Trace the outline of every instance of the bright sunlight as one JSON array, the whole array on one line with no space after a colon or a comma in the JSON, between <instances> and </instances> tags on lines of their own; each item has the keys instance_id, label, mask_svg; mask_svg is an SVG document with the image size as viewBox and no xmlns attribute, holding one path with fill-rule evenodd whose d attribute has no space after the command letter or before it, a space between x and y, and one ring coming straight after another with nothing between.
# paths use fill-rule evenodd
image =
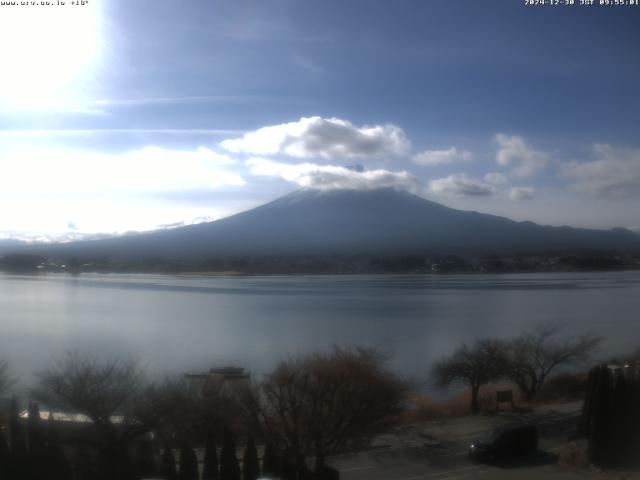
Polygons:
<instances>
[{"instance_id":1,"label":"bright sunlight","mask_svg":"<svg viewBox=\"0 0 640 480\"><path fill-rule=\"evenodd\" d=\"M98 62L100 41L99 4L95 1L81 5L67 1L61 6L57 0L50 0L47 5L24 4L2 6L0 13L0 67L3 73L0 77L0 104L13 109L45 109L59 106L78 93L74 88L74 82L90 77Z\"/></svg>"}]
</instances>

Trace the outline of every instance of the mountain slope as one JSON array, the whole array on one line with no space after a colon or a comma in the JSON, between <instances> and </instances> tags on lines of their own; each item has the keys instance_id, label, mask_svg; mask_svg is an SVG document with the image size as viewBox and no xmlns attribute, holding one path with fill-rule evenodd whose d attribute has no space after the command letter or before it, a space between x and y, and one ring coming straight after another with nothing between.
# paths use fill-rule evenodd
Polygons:
<instances>
[{"instance_id":1,"label":"mountain slope","mask_svg":"<svg viewBox=\"0 0 640 480\"><path fill-rule=\"evenodd\" d=\"M61 245L38 250L50 254L77 255L83 257L109 256L127 258L142 258L156 256L183 258L198 258L251 255L379 254L472 253L538 252L560 250L598 249L607 250L640 250L640 236L624 229L596 230L543 226L527 222L517 222L501 217L453 209L392 188L368 191L338 190L328 191L300 190L263 206L214 222L131 236Z\"/></svg>"}]
</instances>

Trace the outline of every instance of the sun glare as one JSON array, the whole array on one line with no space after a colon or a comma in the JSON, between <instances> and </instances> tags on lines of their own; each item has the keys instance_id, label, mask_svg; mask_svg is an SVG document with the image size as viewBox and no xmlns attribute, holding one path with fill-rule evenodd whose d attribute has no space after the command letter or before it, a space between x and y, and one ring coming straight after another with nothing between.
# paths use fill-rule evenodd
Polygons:
<instances>
[{"instance_id":1,"label":"sun glare","mask_svg":"<svg viewBox=\"0 0 640 480\"><path fill-rule=\"evenodd\" d=\"M81 5L67 1L50 0L46 2L38 1L34 4L5 6L0 13L0 67L2 71L0 78L0 106L12 108L46 108L59 105L67 99L77 97L83 87L83 81L90 77L99 60L100 29L99 3L94 0Z\"/></svg>"}]
</instances>

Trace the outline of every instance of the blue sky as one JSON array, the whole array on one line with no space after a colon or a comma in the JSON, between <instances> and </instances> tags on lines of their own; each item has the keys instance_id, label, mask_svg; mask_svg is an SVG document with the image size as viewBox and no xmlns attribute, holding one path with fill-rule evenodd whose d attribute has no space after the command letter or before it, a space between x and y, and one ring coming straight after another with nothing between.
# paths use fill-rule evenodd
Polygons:
<instances>
[{"instance_id":1,"label":"blue sky","mask_svg":"<svg viewBox=\"0 0 640 480\"><path fill-rule=\"evenodd\" d=\"M2 6L0 12L0 165L2 169L0 236L26 238L74 238L87 234L123 232L215 219L258 205L303 186L319 188L354 188L399 187L448 205L556 225L566 224L600 228L640 226L640 150L638 113L640 109L639 7L524 6L522 1L341 1L93 0L82 6Z\"/></svg>"}]
</instances>

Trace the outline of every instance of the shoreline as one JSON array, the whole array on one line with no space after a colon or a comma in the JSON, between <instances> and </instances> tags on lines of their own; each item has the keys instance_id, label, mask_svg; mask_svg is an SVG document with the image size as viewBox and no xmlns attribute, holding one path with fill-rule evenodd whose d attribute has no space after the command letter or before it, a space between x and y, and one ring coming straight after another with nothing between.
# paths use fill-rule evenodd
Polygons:
<instances>
[{"instance_id":1,"label":"shoreline","mask_svg":"<svg viewBox=\"0 0 640 480\"><path fill-rule=\"evenodd\" d=\"M640 268L610 269L577 269L569 270L565 269L551 270L491 271L409 271L402 272L382 271L351 271L321 272L306 271L286 272L244 272L235 270L205 271L195 271L191 270L182 272L137 270L93 270L74 272L63 270L36 270L22 271L0 270L1 275L18 275L33 276L53 274L64 274L77 277L83 274L106 275L155 275L177 277L201 277L205 278L218 277L264 277L297 276L301 277L316 276L368 276L372 275L385 276L419 276L430 277L494 275L498 276L517 275L552 274L603 274L640 272Z\"/></svg>"},{"instance_id":2,"label":"shoreline","mask_svg":"<svg viewBox=\"0 0 640 480\"><path fill-rule=\"evenodd\" d=\"M470 276L491 275L519 275L542 274L564 274L581 273L590 274L601 273L606 274L632 272L640 272L640 268L631 268L627 269L601 270L598 269L590 270L534 270L512 271L478 271L426 272L390 272L386 271L356 272L254 272L226 271L212 271L202 272L194 271L173 273L169 272L82 272L85 273L120 273L153 274L177 276L204 277L228 277L251 276L344 276L370 275L391 276L428 276L432 277L445 276L459 276L466 275Z\"/></svg>"}]
</instances>

